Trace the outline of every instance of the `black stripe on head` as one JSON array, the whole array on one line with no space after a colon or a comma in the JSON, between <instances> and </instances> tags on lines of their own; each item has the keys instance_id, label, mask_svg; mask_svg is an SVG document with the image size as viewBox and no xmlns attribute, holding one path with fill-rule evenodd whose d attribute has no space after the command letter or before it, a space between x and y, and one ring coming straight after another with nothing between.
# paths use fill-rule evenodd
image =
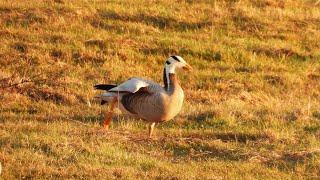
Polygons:
<instances>
[{"instance_id":1,"label":"black stripe on head","mask_svg":"<svg viewBox=\"0 0 320 180\"><path fill-rule=\"evenodd\" d=\"M167 65L171 64L171 62L167 61L166 62Z\"/></svg>"},{"instance_id":2,"label":"black stripe on head","mask_svg":"<svg viewBox=\"0 0 320 180\"><path fill-rule=\"evenodd\" d=\"M171 56L173 59L179 62L181 61L175 56Z\"/></svg>"}]
</instances>

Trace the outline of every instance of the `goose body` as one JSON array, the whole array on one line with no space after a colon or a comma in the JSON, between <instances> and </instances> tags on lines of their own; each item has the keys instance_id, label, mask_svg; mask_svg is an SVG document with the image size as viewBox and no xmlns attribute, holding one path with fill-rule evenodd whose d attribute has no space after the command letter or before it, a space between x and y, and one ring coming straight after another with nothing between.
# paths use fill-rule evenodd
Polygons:
<instances>
[{"instance_id":1,"label":"goose body","mask_svg":"<svg viewBox=\"0 0 320 180\"><path fill-rule=\"evenodd\" d=\"M106 102L111 103L111 111L106 117L104 124L107 128L109 125L112 117L113 107L117 104L121 111L134 117L142 119L151 123L151 127L149 132L150 137L155 123L164 122L172 119L180 112L183 104L184 97L184 93L178 81L175 71L177 68L192 69L180 56L172 56L166 61L163 73L164 86L149 80L137 77L131 78L119 85L103 85L105 84L96 85L95 88L108 91L98 96L102 102Z\"/></svg>"}]
</instances>

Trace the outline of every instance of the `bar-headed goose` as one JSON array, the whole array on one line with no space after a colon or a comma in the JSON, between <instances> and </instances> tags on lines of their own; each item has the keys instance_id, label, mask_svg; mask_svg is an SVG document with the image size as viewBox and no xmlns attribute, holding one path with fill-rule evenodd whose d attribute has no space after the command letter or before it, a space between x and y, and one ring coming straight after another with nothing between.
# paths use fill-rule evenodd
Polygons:
<instances>
[{"instance_id":1,"label":"bar-headed goose","mask_svg":"<svg viewBox=\"0 0 320 180\"><path fill-rule=\"evenodd\" d=\"M113 85L103 84L95 85L95 89L106 90L107 92L98 96L101 100L101 105L106 102L111 103L111 110L106 116L103 122L104 127L108 128L110 124L115 105L119 107L121 111L135 117L140 118L151 123L149 131L149 136L151 137L155 123L167 121L176 116L181 110L184 98L184 93L180 85L176 76L176 70L179 69L192 70L191 66L185 62L183 58L179 56L171 56L166 61L164 67L163 75L164 87L152 81L136 77L131 78L119 85Z\"/></svg>"}]
</instances>

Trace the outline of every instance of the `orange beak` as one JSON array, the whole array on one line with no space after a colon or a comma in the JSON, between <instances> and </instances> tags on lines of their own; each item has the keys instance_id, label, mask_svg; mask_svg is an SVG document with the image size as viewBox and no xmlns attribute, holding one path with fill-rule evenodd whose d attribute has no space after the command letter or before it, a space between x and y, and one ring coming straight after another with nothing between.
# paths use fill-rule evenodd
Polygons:
<instances>
[{"instance_id":1,"label":"orange beak","mask_svg":"<svg viewBox=\"0 0 320 180\"><path fill-rule=\"evenodd\" d=\"M188 64L187 64L182 68L187 71L192 71L194 69Z\"/></svg>"}]
</instances>

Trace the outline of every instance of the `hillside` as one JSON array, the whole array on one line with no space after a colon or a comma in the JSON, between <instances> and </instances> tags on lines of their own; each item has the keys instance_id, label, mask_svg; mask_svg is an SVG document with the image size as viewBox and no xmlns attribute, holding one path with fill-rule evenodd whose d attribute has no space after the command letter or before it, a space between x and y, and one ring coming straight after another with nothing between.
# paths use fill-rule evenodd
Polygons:
<instances>
[{"instance_id":1,"label":"hillside","mask_svg":"<svg viewBox=\"0 0 320 180\"><path fill-rule=\"evenodd\" d=\"M114 178L129 179L137 178L146 179L288 179L320 178L320 172L320 4L315 0L180 0L141 1L65 0L1 0L0 5L0 159L2 165L1 179L17 179L25 178L44 179L51 178L96 179ZM93 97L100 93L92 88L97 83L119 83L133 76L145 77L162 83L162 72L165 59L174 54L182 56L195 70L190 73L179 72L179 76L186 98L182 112L172 121L156 125L154 139L148 139L146 122L131 119L117 112L110 129L105 131L99 124L108 108L94 101Z\"/></svg>"}]
</instances>

